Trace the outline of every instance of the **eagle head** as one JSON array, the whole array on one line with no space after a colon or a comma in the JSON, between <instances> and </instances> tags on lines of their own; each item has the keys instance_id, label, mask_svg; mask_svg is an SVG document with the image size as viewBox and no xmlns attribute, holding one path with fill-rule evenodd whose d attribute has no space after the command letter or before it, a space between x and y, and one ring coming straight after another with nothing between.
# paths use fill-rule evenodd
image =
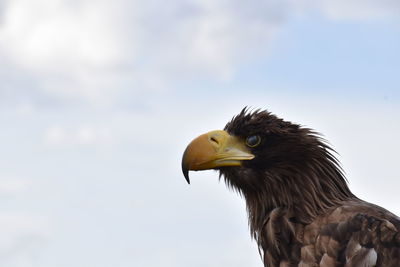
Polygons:
<instances>
[{"instance_id":1,"label":"eagle head","mask_svg":"<svg viewBox=\"0 0 400 267\"><path fill-rule=\"evenodd\" d=\"M226 184L244 195L249 202L253 199L262 199L271 209L275 206L295 207L308 206L311 216L339 201L352 196L338 162L332 153L332 149L324 141L319 134L308 128L279 118L270 112L257 110L250 113L246 107L240 113L227 123L223 130L210 131L197 137L187 146L182 159L182 171L189 184L189 170L196 171L200 170L215 169L220 171L220 176L224 177Z\"/></svg>"},{"instance_id":2,"label":"eagle head","mask_svg":"<svg viewBox=\"0 0 400 267\"><path fill-rule=\"evenodd\" d=\"M215 130L201 135L195 139L187 146L182 159L182 171L189 184L189 170L199 171L197 170L218 169L227 180L229 184L241 189L257 189L262 182L263 176L259 182L260 175L278 173L282 175L304 170L308 162L317 161L328 156L332 161L336 161L329 151L330 149L316 133L309 129L293 123L286 121L267 111L258 111L250 112L245 108L227 124L223 130Z\"/></svg>"}]
</instances>

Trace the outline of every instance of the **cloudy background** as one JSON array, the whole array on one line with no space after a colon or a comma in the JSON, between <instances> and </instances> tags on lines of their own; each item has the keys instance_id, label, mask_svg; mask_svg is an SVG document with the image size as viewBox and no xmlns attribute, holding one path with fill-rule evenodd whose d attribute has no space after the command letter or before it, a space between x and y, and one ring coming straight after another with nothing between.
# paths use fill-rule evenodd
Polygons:
<instances>
[{"instance_id":1,"label":"cloudy background","mask_svg":"<svg viewBox=\"0 0 400 267\"><path fill-rule=\"evenodd\" d=\"M189 1L129 0L0 0L0 265L11 267L68 267L243 266L262 267L256 247L249 237L243 200L220 183L214 171L192 173L192 186L186 184L180 170L181 153L192 138L208 130L219 129L246 105L256 108L267 108L282 117L316 129L324 134L338 152L352 189L361 198L377 203L400 215L398 161L400 122L400 3L395 0L271 0L259 1L193 0Z\"/></svg>"}]
</instances>

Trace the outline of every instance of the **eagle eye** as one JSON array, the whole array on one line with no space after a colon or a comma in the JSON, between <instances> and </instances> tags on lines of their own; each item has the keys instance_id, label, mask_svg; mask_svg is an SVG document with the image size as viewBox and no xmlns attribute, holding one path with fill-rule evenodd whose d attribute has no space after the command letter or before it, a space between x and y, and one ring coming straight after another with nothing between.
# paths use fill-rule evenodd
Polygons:
<instances>
[{"instance_id":1,"label":"eagle eye","mask_svg":"<svg viewBox=\"0 0 400 267\"><path fill-rule=\"evenodd\" d=\"M248 136L246 139L246 145L250 147L254 147L258 146L261 142L261 137L258 135L251 135L253 136Z\"/></svg>"}]
</instances>

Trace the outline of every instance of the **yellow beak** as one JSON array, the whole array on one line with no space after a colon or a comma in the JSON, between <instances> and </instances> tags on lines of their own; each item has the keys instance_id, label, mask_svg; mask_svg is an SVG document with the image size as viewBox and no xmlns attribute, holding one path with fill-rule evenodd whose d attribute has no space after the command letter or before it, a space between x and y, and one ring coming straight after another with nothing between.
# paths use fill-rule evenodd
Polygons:
<instances>
[{"instance_id":1,"label":"yellow beak","mask_svg":"<svg viewBox=\"0 0 400 267\"><path fill-rule=\"evenodd\" d=\"M182 162L182 170L186 180L190 185L189 174L189 170L195 170L193 171L211 169L228 166L241 166L243 160L252 160L255 156L251 154L249 148L244 144L243 140L235 136L229 135L226 131L216 130L217 131L212 131L202 135L193 140L187 147L183 155Z\"/></svg>"}]
</instances>

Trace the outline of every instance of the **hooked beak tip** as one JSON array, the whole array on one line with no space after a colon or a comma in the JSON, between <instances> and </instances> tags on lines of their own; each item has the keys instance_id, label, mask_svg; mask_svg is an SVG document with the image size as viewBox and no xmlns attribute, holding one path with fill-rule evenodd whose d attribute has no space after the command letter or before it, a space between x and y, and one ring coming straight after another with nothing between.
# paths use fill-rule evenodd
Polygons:
<instances>
[{"instance_id":1,"label":"hooked beak tip","mask_svg":"<svg viewBox=\"0 0 400 267\"><path fill-rule=\"evenodd\" d=\"M189 170L184 168L182 168L182 171L185 178L188 184L190 184L189 174Z\"/></svg>"},{"instance_id":2,"label":"hooked beak tip","mask_svg":"<svg viewBox=\"0 0 400 267\"><path fill-rule=\"evenodd\" d=\"M188 165L185 160L185 158L186 150L182 159L182 163L181 165L183 174L188 184L190 184L189 173L189 169Z\"/></svg>"}]
</instances>

